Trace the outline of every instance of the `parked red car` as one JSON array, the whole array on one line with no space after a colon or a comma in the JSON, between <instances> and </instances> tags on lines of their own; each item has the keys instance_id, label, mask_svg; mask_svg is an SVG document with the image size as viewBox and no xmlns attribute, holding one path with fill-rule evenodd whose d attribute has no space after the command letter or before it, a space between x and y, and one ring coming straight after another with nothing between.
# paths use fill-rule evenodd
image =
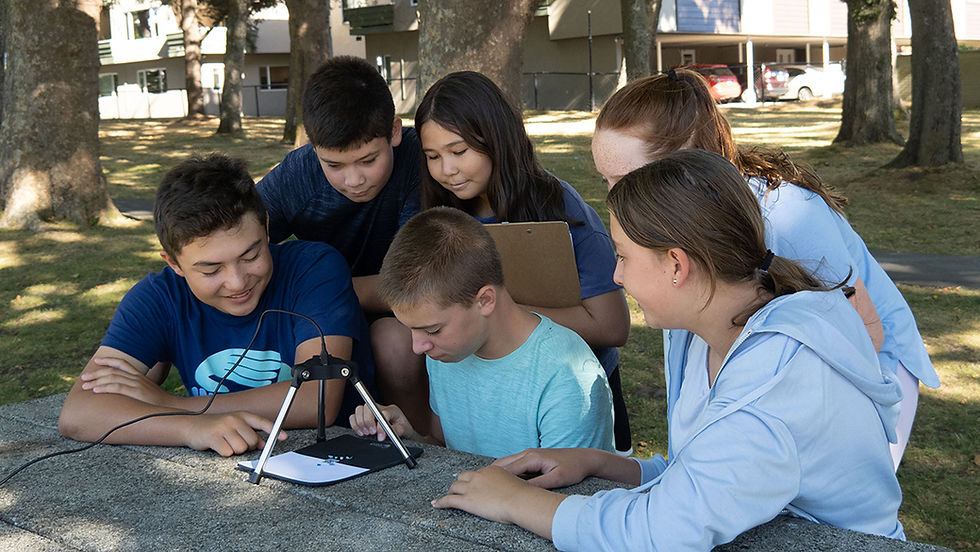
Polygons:
<instances>
[{"instance_id":1,"label":"parked red car","mask_svg":"<svg viewBox=\"0 0 980 552\"><path fill-rule=\"evenodd\" d=\"M740 97L742 90L740 85L736 77L726 65L716 64L718 65L691 65L676 67L694 71L702 75L707 82L711 94L716 102L726 102Z\"/></svg>"}]
</instances>

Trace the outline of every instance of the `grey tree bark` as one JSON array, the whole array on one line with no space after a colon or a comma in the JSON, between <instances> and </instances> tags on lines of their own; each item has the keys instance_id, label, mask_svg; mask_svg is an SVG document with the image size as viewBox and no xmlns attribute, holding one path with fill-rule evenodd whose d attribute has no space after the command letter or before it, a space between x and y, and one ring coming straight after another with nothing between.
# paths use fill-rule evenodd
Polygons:
<instances>
[{"instance_id":1,"label":"grey tree bark","mask_svg":"<svg viewBox=\"0 0 980 552\"><path fill-rule=\"evenodd\" d=\"M845 0L848 7L848 33L846 81L842 106L841 127L834 141L857 145L882 142L904 143L896 129L892 93L892 80L890 24L895 12L893 0Z\"/></svg>"},{"instance_id":2,"label":"grey tree bark","mask_svg":"<svg viewBox=\"0 0 980 552\"><path fill-rule=\"evenodd\" d=\"M332 56L331 34L329 21L330 15L330 0L285 0L289 13L290 53L289 86L287 92L286 117L282 142L299 146L307 141L302 120L302 98L309 76Z\"/></svg>"},{"instance_id":3,"label":"grey tree bark","mask_svg":"<svg viewBox=\"0 0 980 552\"><path fill-rule=\"evenodd\" d=\"M37 229L45 221L65 220L90 225L112 210L99 158L98 70L99 60L97 41L101 0L2 0L0 22L4 29L7 66L3 81L3 118L0 124L0 206L3 210L0 226Z\"/></svg>"},{"instance_id":4,"label":"grey tree bark","mask_svg":"<svg viewBox=\"0 0 980 552\"><path fill-rule=\"evenodd\" d=\"M220 114L220 122L216 134L227 134L235 136L243 136L242 117L242 76L244 68L244 53L246 46L247 25L249 14L249 0L229 0L226 21L227 34L226 39L226 48L224 58L224 80L221 99L219 106Z\"/></svg>"},{"instance_id":5,"label":"grey tree bark","mask_svg":"<svg viewBox=\"0 0 980 552\"><path fill-rule=\"evenodd\" d=\"M950 0L909 0L909 6L912 32L911 41L912 99L909 137L904 148L894 160L886 166L895 168L910 166L933 166L963 162L961 136L962 95L957 43L955 39Z\"/></svg>"},{"instance_id":6,"label":"grey tree bark","mask_svg":"<svg viewBox=\"0 0 980 552\"><path fill-rule=\"evenodd\" d=\"M180 0L178 3L180 12L179 14L183 36L185 71L185 85L187 97L187 119L204 118L204 93L201 81L201 61L202 57L201 46L202 37L198 15L198 0Z\"/></svg>"},{"instance_id":7,"label":"grey tree bark","mask_svg":"<svg viewBox=\"0 0 980 552\"><path fill-rule=\"evenodd\" d=\"M622 19L625 64L627 81L655 73L656 47L656 36L661 4L661 0L620 0Z\"/></svg>"},{"instance_id":8,"label":"grey tree bark","mask_svg":"<svg viewBox=\"0 0 980 552\"><path fill-rule=\"evenodd\" d=\"M451 72L463 70L479 71L492 79L518 107L522 104L522 75L524 46L528 28L538 4L538 0L504 0L497 2L474 2L467 0L430 1L419 2L419 86L420 94L441 77Z\"/></svg>"}]
</instances>

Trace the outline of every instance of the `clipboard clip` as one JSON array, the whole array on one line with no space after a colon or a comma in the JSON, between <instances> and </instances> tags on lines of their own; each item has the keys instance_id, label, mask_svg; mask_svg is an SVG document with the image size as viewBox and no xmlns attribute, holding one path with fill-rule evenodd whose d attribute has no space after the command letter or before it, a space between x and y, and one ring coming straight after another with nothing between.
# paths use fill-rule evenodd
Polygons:
<instances>
[{"instance_id":1,"label":"clipboard clip","mask_svg":"<svg viewBox=\"0 0 980 552\"><path fill-rule=\"evenodd\" d=\"M292 367L292 382L258 461L249 478L250 483L256 484L260 482L264 468L278 439L285 418L300 386L307 381L315 380L319 382L317 442L325 441L325 415L324 411L325 393L324 380L345 379L356 389L392 443L402 456L407 466L413 469L418 463L408 451L399 437L384 418L375 402L359 377L357 364L353 361L336 358L324 351L321 355L316 355L304 362Z\"/></svg>"}]
</instances>

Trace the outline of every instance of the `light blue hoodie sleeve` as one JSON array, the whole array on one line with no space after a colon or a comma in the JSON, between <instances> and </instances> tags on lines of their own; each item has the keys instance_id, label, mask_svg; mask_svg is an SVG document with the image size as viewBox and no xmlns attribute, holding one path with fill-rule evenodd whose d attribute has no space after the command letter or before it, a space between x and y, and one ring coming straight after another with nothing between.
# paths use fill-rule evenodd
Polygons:
<instances>
[{"instance_id":1,"label":"light blue hoodie sleeve","mask_svg":"<svg viewBox=\"0 0 980 552\"><path fill-rule=\"evenodd\" d=\"M771 520L795 497L799 489L800 473L796 449L789 431L781 422L748 406L710 425L678 452L678 456L656 480L630 491L623 489L601 492L591 497L571 496L560 504L553 521L552 532L555 545L559 550L657 550L661 551L705 550L730 541L747 529Z\"/></svg>"}]
</instances>

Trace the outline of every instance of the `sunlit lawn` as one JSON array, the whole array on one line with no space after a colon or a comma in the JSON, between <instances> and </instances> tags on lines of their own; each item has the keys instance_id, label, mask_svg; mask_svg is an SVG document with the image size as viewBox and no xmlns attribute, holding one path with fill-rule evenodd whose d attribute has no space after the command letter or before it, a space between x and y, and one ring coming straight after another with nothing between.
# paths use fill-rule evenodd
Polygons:
<instances>
[{"instance_id":1,"label":"sunlit lawn","mask_svg":"<svg viewBox=\"0 0 980 552\"><path fill-rule=\"evenodd\" d=\"M66 391L100 339L122 294L147 272L162 268L151 223L123 219L92 229L57 224L37 234L0 229L0 404ZM964 112L963 140L966 166L935 170L877 170L900 150L891 145L849 149L831 145L839 117L839 104L812 103L727 111L740 145L773 144L812 164L825 179L849 196L848 217L873 249L980 256L980 109ZM915 429L899 475L906 497L900 515L910 538L960 549L980 549L980 479L980 290L900 286L917 316L921 331L945 386L936 391L923 388ZM246 140L213 137L216 119L190 123L167 121L107 121L102 124L102 162L113 198L152 198L156 185L166 170L190 154L220 151L247 158L253 176L260 179L290 148L279 143L281 119L245 119ZM623 350L622 369L638 454L645 456L666 450L665 400L660 332L647 328L633 301L631 340ZM606 221L605 189L592 165L589 146L593 114L577 112L528 112L528 126L546 168L573 184Z\"/></svg>"}]
</instances>

